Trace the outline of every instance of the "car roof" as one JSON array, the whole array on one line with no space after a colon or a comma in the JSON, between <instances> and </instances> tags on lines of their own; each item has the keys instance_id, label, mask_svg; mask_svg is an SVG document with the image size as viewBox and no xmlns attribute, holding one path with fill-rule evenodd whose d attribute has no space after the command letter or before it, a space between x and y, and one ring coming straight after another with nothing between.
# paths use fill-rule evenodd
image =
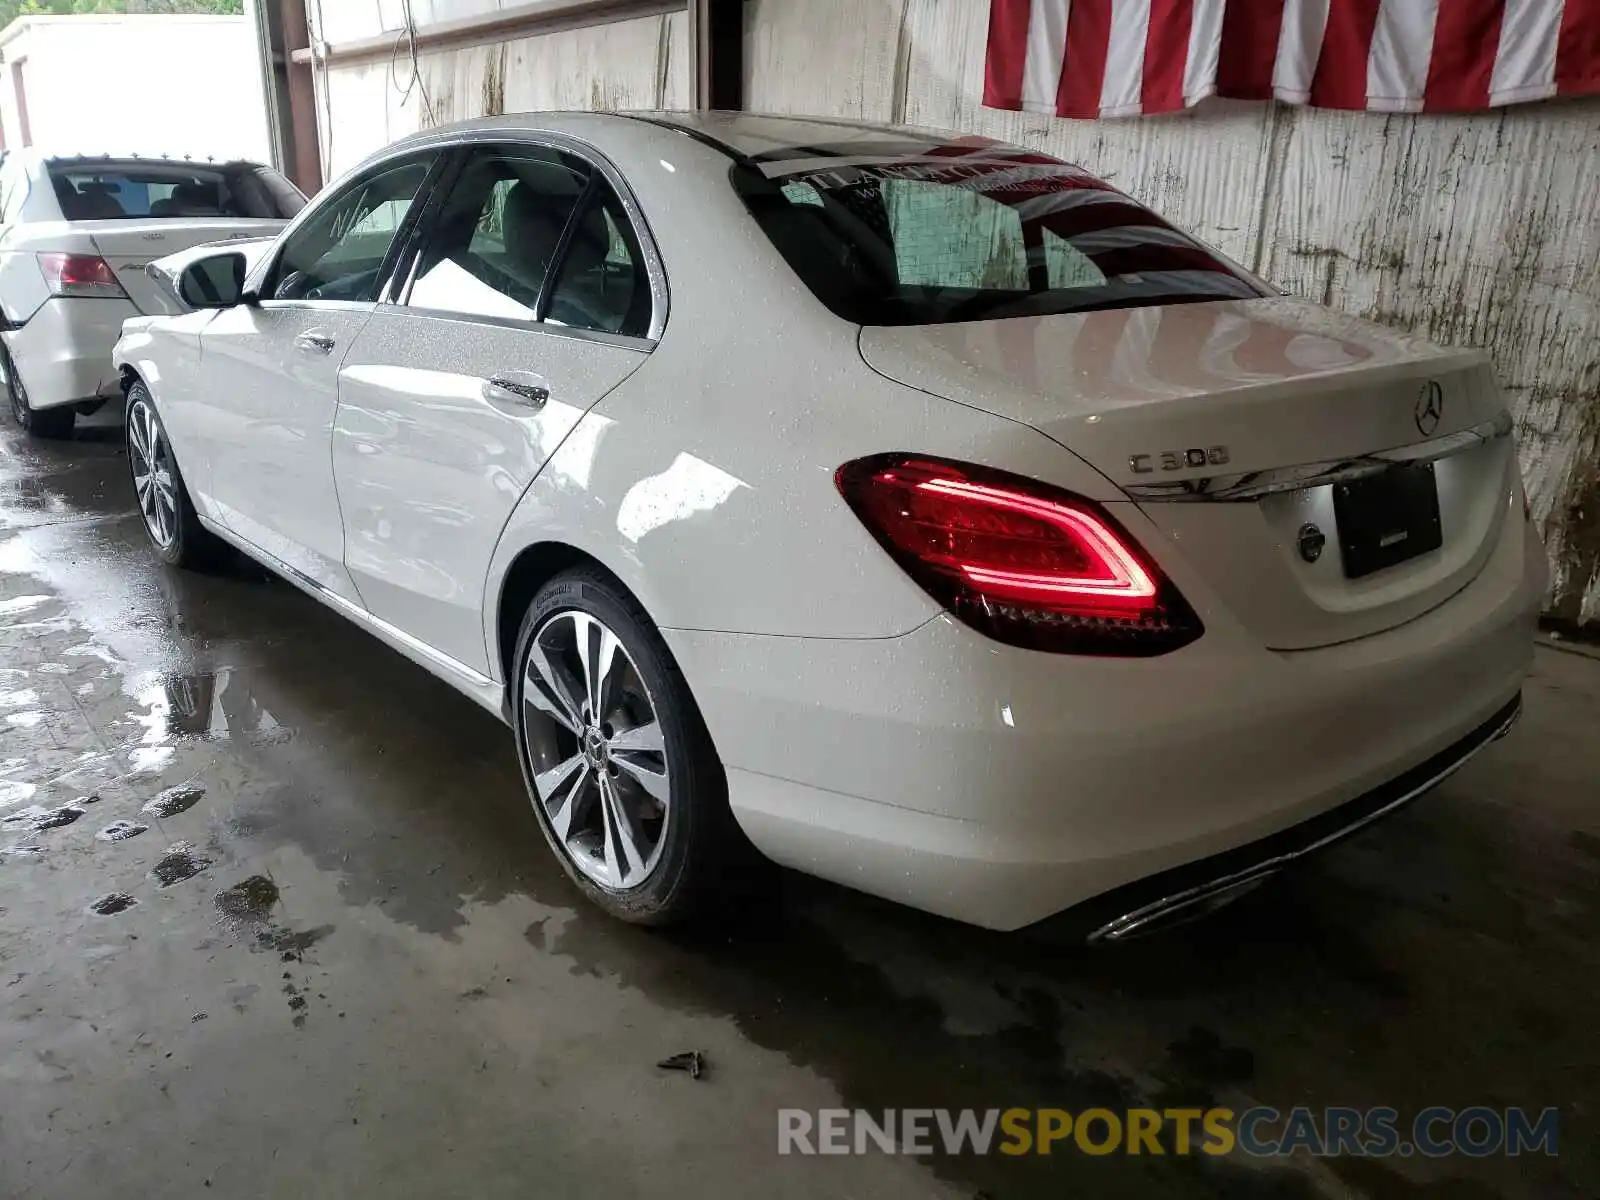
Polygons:
<instances>
[{"instance_id":1,"label":"car roof","mask_svg":"<svg viewBox=\"0 0 1600 1200\"><path fill-rule=\"evenodd\" d=\"M477 118L425 130L401 140L373 157L385 157L392 152L457 136L491 133L509 134L548 132L604 143L611 136L626 135L648 125L681 133L715 148L731 158L774 162L785 158L804 159L841 155L914 154L954 145L973 149L1003 144L990 139L925 128L805 116L791 116L714 110L697 112L660 110L607 113L583 112L533 112Z\"/></svg>"},{"instance_id":2,"label":"car roof","mask_svg":"<svg viewBox=\"0 0 1600 1200\"><path fill-rule=\"evenodd\" d=\"M915 154L954 144L974 148L1001 145L993 139L957 134L944 130L817 117L722 111L686 112L659 112L627 114L678 130L703 141L715 143L731 155L763 161L824 157L838 155Z\"/></svg>"}]
</instances>

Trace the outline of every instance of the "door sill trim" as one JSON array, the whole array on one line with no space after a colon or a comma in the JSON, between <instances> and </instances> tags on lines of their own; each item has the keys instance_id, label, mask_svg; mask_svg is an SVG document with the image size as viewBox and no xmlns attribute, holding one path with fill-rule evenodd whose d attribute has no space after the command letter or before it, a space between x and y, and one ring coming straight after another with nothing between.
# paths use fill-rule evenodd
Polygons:
<instances>
[{"instance_id":1,"label":"door sill trim","mask_svg":"<svg viewBox=\"0 0 1600 1200\"><path fill-rule=\"evenodd\" d=\"M196 513L201 525L253 560L277 574L452 685L501 719L506 720L503 689L500 683L375 615L212 519Z\"/></svg>"}]
</instances>

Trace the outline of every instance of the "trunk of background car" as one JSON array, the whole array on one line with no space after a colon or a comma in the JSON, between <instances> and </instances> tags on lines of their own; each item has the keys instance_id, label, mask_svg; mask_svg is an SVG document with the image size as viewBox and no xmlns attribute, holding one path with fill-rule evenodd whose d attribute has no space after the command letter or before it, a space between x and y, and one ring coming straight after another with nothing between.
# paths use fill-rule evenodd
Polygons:
<instances>
[{"instance_id":1,"label":"trunk of background car","mask_svg":"<svg viewBox=\"0 0 1600 1200\"><path fill-rule=\"evenodd\" d=\"M1304 649L1366 636L1415 618L1468 584L1486 561L1515 493L1514 454L1502 397L1485 358L1476 352L1449 351L1300 301L1276 298L939 325L864 328L860 348L868 364L890 378L1030 425L1084 458L1135 499L1171 542L1147 548L1161 560L1178 554L1242 623L1272 649ZM1388 472L1343 490L1337 484L1295 485L1239 502L1158 499L1152 494L1213 492L1228 484L1284 483L1283 469L1342 462L1452 436L1462 445L1428 469ZM1326 540L1314 559L1309 525ZM1488 429L1482 441L1463 431ZM1438 525L1430 518L1436 488Z\"/></svg>"},{"instance_id":2,"label":"trunk of background car","mask_svg":"<svg viewBox=\"0 0 1600 1200\"><path fill-rule=\"evenodd\" d=\"M283 226L283 221L237 219L155 218L142 220L112 220L78 223L78 227L90 236L97 250L111 267L133 304L143 313L165 313L175 311L174 302L144 270L150 262L196 245L274 236Z\"/></svg>"}]
</instances>

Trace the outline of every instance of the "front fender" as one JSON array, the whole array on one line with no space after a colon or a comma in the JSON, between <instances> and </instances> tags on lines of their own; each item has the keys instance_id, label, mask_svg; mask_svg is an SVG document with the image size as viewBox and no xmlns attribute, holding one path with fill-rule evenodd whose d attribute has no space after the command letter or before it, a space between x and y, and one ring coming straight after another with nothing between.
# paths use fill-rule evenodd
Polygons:
<instances>
[{"instance_id":1,"label":"front fender","mask_svg":"<svg viewBox=\"0 0 1600 1200\"><path fill-rule=\"evenodd\" d=\"M121 372L133 371L153 390L160 379L160 369L153 354L154 338L148 324L156 318L138 317L124 321L122 335L113 347L112 356L113 365Z\"/></svg>"},{"instance_id":2,"label":"front fender","mask_svg":"<svg viewBox=\"0 0 1600 1200\"><path fill-rule=\"evenodd\" d=\"M200 403L199 374L202 343L199 334L216 315L214 311L203 311L175 316L139 316L124 320L122 335L113 348L112 361L119 372L136 374L146 385L164 425L194 505L203 516L217 518L211 498L210 467L204 435L205 417Z\"/></svg>"}]
</instances>

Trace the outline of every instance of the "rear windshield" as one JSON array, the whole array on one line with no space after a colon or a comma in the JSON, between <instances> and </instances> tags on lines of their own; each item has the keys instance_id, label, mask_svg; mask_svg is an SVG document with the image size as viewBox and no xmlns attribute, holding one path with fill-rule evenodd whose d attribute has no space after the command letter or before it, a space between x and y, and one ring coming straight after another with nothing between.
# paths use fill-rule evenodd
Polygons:
<instances>
[{"instance_id":1,"label":"rear windshield","mask_svg":"<svg viewBox=\"0 0 1600 1200\"><path fill-rule=\"evenodd\" d=\"M305 207L305 197L282 175L268 167L251 164L206 165L84 160L57 160L47 169L66 220L100 220L126 218L201 217L248 219L288 219Z\"/></svg>"},{"instance_id":2,"label":"rear windshield","mask_svg":"<svg viewBox=\"0 0 1600 1200\"><path fill-rule=\"evenodd\" d=\"M875 156L859 143L846 148L806 147L761 156L733 167L732 184L792 268L830 309L847 320L864 325L923 324L1257 297L1270 294L1255 281L1124 195L1070 164L1033 152L989 143L915 146Z\"/></svg>"}]
</instances>

